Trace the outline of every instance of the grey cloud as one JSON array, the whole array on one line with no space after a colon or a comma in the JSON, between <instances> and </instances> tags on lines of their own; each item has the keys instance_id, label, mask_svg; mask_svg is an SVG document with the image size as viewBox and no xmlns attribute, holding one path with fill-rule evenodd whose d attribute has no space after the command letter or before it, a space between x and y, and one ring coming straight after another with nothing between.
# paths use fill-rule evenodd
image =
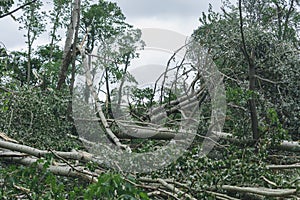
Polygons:
<instances>
[{"instance_id":1,"label":"grey cloud","mask_svg":"<svg viewBox=\"0 0 300 200\"><path fill-rule=\"evenodd\" d=\"M167 16L178 16L178 15L182 16L191 17L191 16L195 17L199 17L203 11L207 11L208 6L210 1L196 0L113 0L119 5L126 16L131 17L136 17ZM211 0L211 2L216 9L221 5L220 0Z\"/></svg>"}]
</instances>

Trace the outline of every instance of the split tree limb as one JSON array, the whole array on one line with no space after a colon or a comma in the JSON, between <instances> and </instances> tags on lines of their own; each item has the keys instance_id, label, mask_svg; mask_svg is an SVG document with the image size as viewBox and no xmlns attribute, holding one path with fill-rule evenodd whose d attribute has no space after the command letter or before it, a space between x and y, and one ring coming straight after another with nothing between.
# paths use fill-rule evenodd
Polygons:
<instances>
[{"instance_id":1,"label":"split tree limb","mask_svg":"<svg viewBox=\"0 0 300 200\"><path fill-rule=\"evenodd\" d=\"M215 199L228 200L239 200L239 199L232 197L228 196L228 195L216 192L209 191L205 191L205 192L213 195L217 198Z\"/></svg>"},{"instance_id":2,"label":"split tree limb","mask_svg":"<svg viewBox=\"0 0 300 200\"><path fill-rule=\"evenodd\" d=\"M70 23L68 27L66 40L65 43L63 55L62 64L60 68L60 72L58 80L57 89L60 90L64 83L67 76L68 67L70 64L72 60L72 56L76 56L76 52L73 52L72 49L72 44L75 45L77 44L73 44L76 26L78 28L77 26L79 18L80 4L80 0L74 0Z\"/></svg>"}]
</instances>

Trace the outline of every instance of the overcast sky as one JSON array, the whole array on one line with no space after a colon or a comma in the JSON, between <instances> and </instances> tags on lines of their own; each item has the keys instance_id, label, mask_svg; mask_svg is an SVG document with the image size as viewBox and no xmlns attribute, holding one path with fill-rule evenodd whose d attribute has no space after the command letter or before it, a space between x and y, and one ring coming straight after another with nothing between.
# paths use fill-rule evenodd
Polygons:
<instances>
[{"instance_id":1,"label":"overcast sky","mask_svg":"<svg viewBox=\"0 0 300 200\"><path fill-rule=\"evenodd\" d=\"M221 5L221 0L156 0L114 0L121 8L126 17L128 22L140 28L164 28L176 31L182 34L190 35L195 28L200 24L198 20L202 13L203 12L208 10L209 3L213 4L213 9L218 10Z\"/></svg>"},{"instance_id":2,"label":"overcast sky","mask_svg":"<svg viewBox=\"0 0 300 200\"><path fill-rule=\"evenodd\" d=\"M221 5L221 0L211 0L207 1L201 0L110 0L117 3L126 17L126 21L138 28L160 28L172 30L185 35L189 35L198 27L199 23L198 19L203 11L207 11L209 3L213 4L213 9L218 10ZM18 30L19 24L10 17L7 17L0 19L0 42L4 43L8 50L20 50L26 48L23 35L24 33ZM44 33L35 44L40 44L38 45L49 43L49 33ZM16 15L17 16L22 13L19 11Z\"/></svg>"}]
</instances>

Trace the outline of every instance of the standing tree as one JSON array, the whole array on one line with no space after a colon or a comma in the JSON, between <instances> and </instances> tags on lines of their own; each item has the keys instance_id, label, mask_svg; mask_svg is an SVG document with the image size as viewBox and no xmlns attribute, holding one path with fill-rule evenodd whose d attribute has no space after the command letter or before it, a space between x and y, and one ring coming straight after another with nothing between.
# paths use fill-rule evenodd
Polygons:
<instances>
[{"instance_id":1,"label":"standing tree","mask_svg":"<svg viewBox=\"0 0 300 200\"><path fill-rule=\"evenodd\" d=\"M65 22L64 18L67 18L64 16L66 16L70 9L69 6L70 0L53 0L53 9L49 11L49 13L50 19L52 23L52 27L50 31L50 35L51 39L49 46L50 46L50 52L49 61L51 61L51 60L56 43L60 41L61 40L61 36L58 33L59 28L60 28L65 25L67 25Z\"/></svg>"},{"instance_id":2,"label":"standing tree","mask_svg":"<svg viewBox=\"0 0 300 200\"><path fill-rule=\"evenodd\" d=\"M105 59L98 59L98 63L104 70L104 84L106 88L107 113L112 117L112 112L111 108L112 104L111 90L110 85L120 81L120 85L116 94L118 99L117 100L117 108L115 109L120 109L122 91L125 81L131 81L128 77L128 69L131 63L131 60L138 57L139 55L136 50L140 50L144 47L144 43L141 39L141 31L137 29L128 28L121 33L119 33L101 43L97 53L99 57L103 57Z\"/></svg>"},{"instance_id":3,"label":"standing tree","mask_svg":"<svg viewBox=\"0 0 300 200\"><path fill-rule=\"evenodd\" d=\"M222 9L222 13L216 13L210 8L208 14L203 14L200 19L201 25L193 34L195 40L211 50L212 56L215 62L226 79L228 100L233 99L230 103L232 109L229 111L240 117L235 117L235 121L230 124L230 120L226 123L231 127L236 127L234 132L242 130L246 133L251 129L253 139L256 140L269 130L268 117L268 112L274 108L279 115L279 118L284 127L294 132L297 131L297 123L294 119L299 118L299 88L297 88L297 81L299 78L299 69L297 66L299 62L299 55L298 50L299 44L298 25L300 21L297 1L273 1L269 0L259 1L247 1L239 0L237 5L232 5L229 1L225 1ZM249 106L252 128L248 127L247 115L242 114L241 110L245 110L245 106Z\"/></svg>"},{"instance_id":4,"label":"standing tree","mask_svg":"<svg viewBox=\"0 0 300 200\"><path fill-rule=\"evenodd\" d=\"M45 12L40 12L41 8L43 4L42 1L39 0L34 2L23 8L24 12L24 16L23 14L18 20L22 25L20 27L21 30L26 30L26 34L24 35L26 38L26 44L28 45L27 52L27 85L29 85L31 80L31 75L32 73L31 68L32 62L31 64L31 59L33 48L33 44L40 34L42 34L45 30L45 22L44 20ZM28 0L24 0L23 4L24 3L29 3L29 1Z\"/></svg>"},{"instance_id":5,"label":"standing tree","mask_svg":"<svg viewBox=\"0 0 300 200\"><path fill-rule=\"evenodd\" d=\"M105 72L105 82L107 102L107 112L112 114L111 107L111 103L110 84L119 80L127 73L128 66L130 65L130 60L138 56L136 52L137 49L143 47L143 45L140 40L141 36L141 32L131 28L133 27L125 22L125 17L116 3L108 2L103 0L99 0L97 4L90 4L88 1L83 7L83 13L82 24L83 30L81 30L83 34L87 34L86 43L86 50L88 54L96 53L96 47L100 58L99 63ZM88 88L87 85L85 89L86 99L88 99ZM122 69L122 64L125 67Z\"/></svg>"}]
</instances>

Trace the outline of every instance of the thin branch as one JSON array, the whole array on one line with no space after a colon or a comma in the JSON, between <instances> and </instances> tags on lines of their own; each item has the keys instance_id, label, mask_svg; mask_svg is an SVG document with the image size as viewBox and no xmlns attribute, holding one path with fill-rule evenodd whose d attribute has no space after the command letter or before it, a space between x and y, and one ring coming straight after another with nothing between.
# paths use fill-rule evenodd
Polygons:
<instances>
[{"instance_id":1,"label":"thin branch","mask_svg":"<svg viewBox=\"0 0 300 200\"><path fill-rule=\"evenodd\" d=\"M164 180L160 178L156 180L163 185L163 186L172 191L176 194L180 196L182 195L183 196L187 198L192 200L196 200L197 199L192 196L180 190L174 186L168 183Z\"/></svg>"},{"instance_id":2,"label":"thin branch","mask_svg":"<svg viewBox=\"0 0 300 200\"><path fill-rule=\"evenodd\" d=\"M269 184L277 188L278 186L276 183L270 180L263 176L261 178Z\"/></svg>"},{"instance_id":3,"label":"thin branch","mask_svg":"<svg viewBox=\"0 0 300 200\"><path fill-rule=\"evenodd\" d=\"M274 84L279 84L284 82L277 82L264 78L261 77L257 75L254 76L260 80Z\"/></svg>"},{"instance_id":4,"label":"thin branch","mask_svg":"<svg viewBox=\"0 0 300 200\"><path fill-rule=\"evenodd\" d=\"M9 12L0 16L0 18L2 18L12 14L25 7L37 1L38 0L34 0L32 1L27 3Z\"/></svg>"}]
</instances>

